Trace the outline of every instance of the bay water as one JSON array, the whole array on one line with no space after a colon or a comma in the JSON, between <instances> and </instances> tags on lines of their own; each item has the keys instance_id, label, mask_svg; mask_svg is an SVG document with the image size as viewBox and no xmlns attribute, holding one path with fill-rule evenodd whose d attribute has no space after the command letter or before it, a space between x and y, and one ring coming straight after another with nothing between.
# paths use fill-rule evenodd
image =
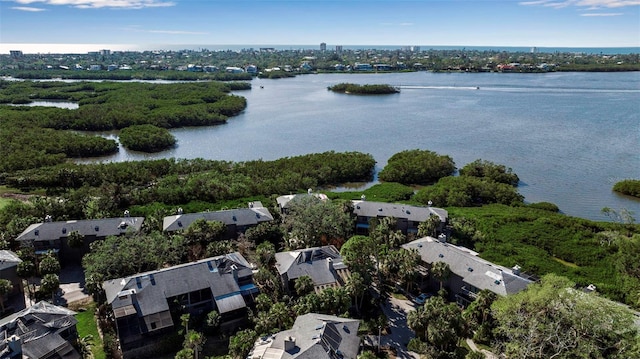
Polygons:
<instances>
[{"instance_id":1,"label":"bay water","mask_svg":"<svg viewBox=\"0 0 640 359\"><path fill-rule=\"evenodd\" d=\"M232 161L265 160L328 151L357 151L373 154L379 171L394 153L411 149L424 149L451 156L459 168L476 159L484 159L511 167L521 180L519 190L528 202L554 202L565 214L596 220L609 220L600 211L605 206L616 210L629 209L640 219L640 200L612 192L613 183L623 179L640 179L640 72L602 73L563 72L538 74L494 73L445 73L414 72L375 74L317 74L277 80L253 79L252 90L236 92L247 99L248 107L243 113L220 126L172 129L178 141L177 148L154 154L137 153L121 148L119 154L90 161L123 161L158 158L200 158ZM401 88L400 94L368 96L339 94L328 91L326 87L345 82L363 84L389 84ZM105 133L107 137L117 138L115 133Z\"/></svg>"}]
</instances>

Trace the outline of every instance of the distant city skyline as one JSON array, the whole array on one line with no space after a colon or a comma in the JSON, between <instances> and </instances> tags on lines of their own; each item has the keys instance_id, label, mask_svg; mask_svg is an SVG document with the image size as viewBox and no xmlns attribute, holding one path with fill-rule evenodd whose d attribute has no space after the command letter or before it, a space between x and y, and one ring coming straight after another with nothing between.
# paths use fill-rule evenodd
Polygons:
<instances>
[{"instance_id":1,"label":"distant city skyline","mask_svg":"<svg viewBox=\"0 0 640 359\"><path fill-rule=\"evenodd\" d=\"M421 46L423 50L431 46L534 47L598 48L607 47L640 47L640 0L549 0L511 1L415 0L411 1L371 0L277 0L208 0L2 0L0 4L0 53L8 54L10 50L19 50L25 53L84 53L101 49L141 51L191 46L195 44L213 44L217 46L251 44L259 45L280 44L293 47L313 44L319 50L321 43L327 43L327 50L334 50L336 46L372 45Z\"/></svg>"}]
</instances>

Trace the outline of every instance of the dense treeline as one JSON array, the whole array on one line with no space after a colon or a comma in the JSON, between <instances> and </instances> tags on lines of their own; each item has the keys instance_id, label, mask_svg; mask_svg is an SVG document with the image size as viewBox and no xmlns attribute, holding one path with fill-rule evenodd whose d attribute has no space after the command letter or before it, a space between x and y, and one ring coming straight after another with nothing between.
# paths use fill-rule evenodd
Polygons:
<instances>
[{"instance_id":1,"label":"dense treeline","mask_svg":"<svg viewBox=\"0 0 640 359\"><path fill-rule=\"evenodd\" d=\"M119 139L123 146L131 150L147 152L158 152L172 147L175 145L176 141L175 137L166 129L157 127L152 125L134 125L121 130L119 134Z\"/></svg>"},{"instance_id":2,"label":"dense treeline","mask_svg":"<svg viewBox=\"0 0 640 359\"><path fill-rule=\"evenodd\" d=\"M634 180L628 179L630 180L625 180L617 182L612 189L617 192L635 197L640 198L640 180Z\"/></svg>"},{"instance_id":3,"label":"dense treeline","mask_svg":"<svg viewBox=\"0 0 640 359\"><path fill-rule=\"evenodd\" d=\"M3 145L0 149L0 173L60 164L68 158L101 156L117 152L117 143L113 140L79 133L74 131L99 131L120 129L134 125L150 124L158 127L169 128L184 126L200 126L226 123L228 117L236 115L246 108L246 100L242 97L228 94L230 91L251 87L246 83L234 82L230 83L206 82L183 84L167 84L92 82L67 83L56 82L0 81L0 103L28 103L34 100L56 100L76 102L80 105L77 110L44 107L0 106L0 139Z\"/></svg>"},{"instance_id":4,"label":"dense treeline","mask_svg":"<svg viewBox=\"0 0 640 359\"><path fill-rule=\"evenodd\" d=\"M329 86L328 90L335 92L341 93L358 94L391 94L400 92L398 89L390 85L384 84L370 84L362 85L350 83L341 83L333 86Z\"/></svg>"},{"instance_id":5,"label":"dense treeline","mask_svg":"<svg viewBox=\"0 0 640 359\"><path fill-rule=\"evenodd\" d=\"M85 80L115 80L119 81L134 80L157 80L180 81L195 81L200 80L223 81L247 81L252 79L251 75L247 73L213 72L195 72L168 70L164 71L142 70L91 71L48 70L10 71L4 70L3 74L22 79L58 79Z\"/></svg>"},{"instance_id":6,"label":"dense treeline","mask_svg":"<svg viewBox=\"0 0 640 359\"><path fill-rule=\"evenodd\" d=\"M9 186L26 189L45 188L51 193L64 193L71 188L78 192L107 198L111 203L106 208L117 212L131 205L142 205L157 202L171 204L179 204L197 201L215 202L251 196L287 193L351 181L369 181L372 177L375 161L371 155L354 152L344 153L327 152L280 159L273 161L254 161L235 163L223 161L196 160L178 160L170 159L121 163L102 163L83 165L68 163L52 167L33 169L5 175L4 180Z\"/></svg>"}]
</instances>

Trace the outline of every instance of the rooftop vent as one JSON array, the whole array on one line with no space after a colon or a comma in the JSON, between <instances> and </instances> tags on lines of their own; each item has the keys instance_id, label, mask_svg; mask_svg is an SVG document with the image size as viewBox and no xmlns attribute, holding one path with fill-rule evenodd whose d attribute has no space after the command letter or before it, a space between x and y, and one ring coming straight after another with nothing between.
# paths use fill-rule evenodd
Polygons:
<instances>
[{"instance_id":1,"label":"rooftop vent","mask_svg":"<svg viewBox=\"0 0 640 359\"><path fill-rule=\"evenodd\" d=\"M180 216L181 215L183 214L183 210L180 206L177 210L177 212Z\"/></svg>"},{"instance_id":2,"label":"rooftop vent","mask_svg":"<svg viewBox=\"0 0 640 359\"><path fill-rule=\"evenodd\" d=\"M473 272L473 268L472 267L468 267L468 269L466 269L470 272Z\"/></svg>"},{"instance_id":3,"label":"rooftop vent","mask_svg":"<svg viewBox=\"0 0 640 359\"><path fill-rule=\"evenodd\" d=\"M67 233L67 229L66 228L62 228L62 233L65 234Z\"/></svg>"},{"instance_id":4,"label":"rooftop vent","mask_svg":"<svg viewBox=\"0 0 640 359\"><path fill-rule=\"evenodd\" d=\"M38 236L39 234L39 230L35 230L34 233L34 235Z\"/></svg>"},{"instance_id":5,"label":"rooftop vent","mask_svg":"<svg viewBox=\"0 0 640 359\"><path fill-rule=\"evenodd\" d=\"M233 214L232 219L233 221L237 221L237 217L234 215Z\"/></svg>"},{"instance_id":6,"label":"rooftop vent","mask_svg":"<svg viewBox=\"0 0 640 359\"><path fill-rule=\"evenodd\" d=\"M50 215L46 215L45 218L45 222L52 222L52 216Z\"/></svg>"},{"instance_id":7,"label":"rooftop vent","mask_svg":"<svg viewBox=\"0 0 640 359\"><path fill-rule=\"evenodd\" d=\"M444 256L441 252L438 256L439 258L443 258Z\"/></svg>"},{"instance_id":8,"label":"rooftop vent","mask_svg":"<svg viewBox=\"0 0 640 359\"><path fill-rule=\"evenodd\" d=\"M128 218L129 216L130 218L130 214L129 210L125 210L124 213L124 217Z\"/></svg>"},{"instance_id":9,"label":"rooftop vent","mask_svg":"<svg viewBox=\"0 0 640 359\"><path fill-rule=\"evenodd\" d=\"M182 227L183 225L181 221L177 221L177 223L178 227Z\"/></svg>"}]
</instances>

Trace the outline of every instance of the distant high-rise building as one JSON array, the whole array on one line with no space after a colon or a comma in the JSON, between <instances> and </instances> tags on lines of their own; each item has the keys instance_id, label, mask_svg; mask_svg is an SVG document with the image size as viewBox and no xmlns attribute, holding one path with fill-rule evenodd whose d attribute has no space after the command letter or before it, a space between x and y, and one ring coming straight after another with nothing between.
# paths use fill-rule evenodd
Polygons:
<instances>
[{"instance_id":1,"label":"distant high-rise building","mask_svg":"<svg viewBox=\"0 0 640 359\"><path fill-rule=\"evenodd\" d=\"M23 56L23 52L19 50L10 50L10 56L14 58L21 57Z\"/></svg>"},{"instance_id":2,"label":"distant high-rise building","mask_svg":"<svg viewBox=\"0 0 640 359\"><path fill-rule=\"evenodd\" d=\"M537 47L532 47L530 51L532 53L537 53Z\"/></svg>"},{"instance_id":3,"label":"distant high-rise building","mask_svg":"<svg viewBox=\"0 0 640 359\"><path fill-rule=\"evenodd\" d=\"M99 51L99 54L103 56L107 56L111 54L111 50L105 49Z\"/></svg>"},{"instance_id":4,"label":"distant high-rise building","mask_svg":"<svg viewBox=\"0 0 640 359\"><path fill-rule=\"evenodd\" d=\"M343 46L341 45L337 45L335 48L337 53L341 53L343 50Z\"/></svg>"},{"instance_id":5,"label":"distant high-rise building","mask_svg":"<svg viewBox=\"0 0 640 359\"><path fill-rule=\"evenodd\" d=\"M411 49L412 52L420 52L421 49L420 46L412 46Z\"/></svg>"},{"instance_id":6,"label":"distant high-rise building","mask_svg":"<svg viewBox=\"0 0 640 359\"><path fill-rule=\"evenodd\" d=\"M321 44L320 42L320 50L324 52L325 50L326 52L326 43L322 42Z\"/></svg>"}]
</instances>

